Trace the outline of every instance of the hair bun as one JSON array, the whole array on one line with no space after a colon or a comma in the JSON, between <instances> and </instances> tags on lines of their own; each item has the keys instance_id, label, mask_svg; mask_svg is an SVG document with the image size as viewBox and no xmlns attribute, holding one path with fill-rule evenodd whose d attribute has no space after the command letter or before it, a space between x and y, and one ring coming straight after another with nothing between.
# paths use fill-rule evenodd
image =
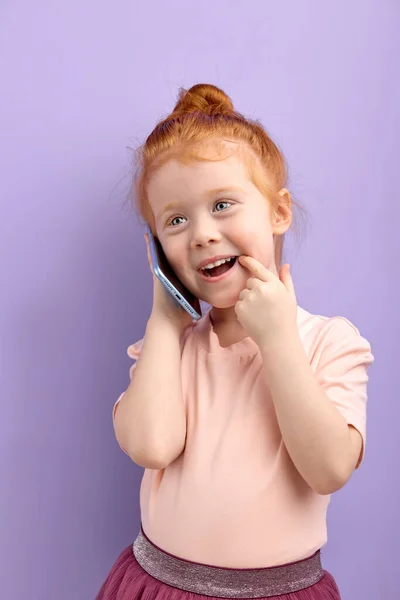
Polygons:
<instances>
[{"instance_id":1,"label":"hair bun","mask_svg":"<svg viewBox=\"0 0 400 600\"><path fill-rule=\"evenodd\" d=\"M235 111L231 100L222 90L215 86L210 84L196 84L188 90L181 88L179 94L179 98L173 112L174 117L180 114L189 113L200 111L210 116L217 114L230 114Z\"/></svg>"}]
</instances>

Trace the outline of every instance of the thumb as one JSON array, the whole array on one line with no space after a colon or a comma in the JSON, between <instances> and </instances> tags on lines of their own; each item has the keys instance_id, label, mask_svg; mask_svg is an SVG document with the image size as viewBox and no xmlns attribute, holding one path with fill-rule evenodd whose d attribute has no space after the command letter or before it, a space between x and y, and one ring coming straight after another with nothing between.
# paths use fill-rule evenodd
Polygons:
<instances>
[{"instance_id":1,"label":"thumb","mask_svg":"<svg viewBox=\"0 0 400 600\"><path fill-rule=\"evenodd\" d=\"M293 282L290 270L290 266L287 262L286 264L282 265L279 276L280 280L284 285L288 292L295 297L295 291Z\"/></svg>"}]
</instances>

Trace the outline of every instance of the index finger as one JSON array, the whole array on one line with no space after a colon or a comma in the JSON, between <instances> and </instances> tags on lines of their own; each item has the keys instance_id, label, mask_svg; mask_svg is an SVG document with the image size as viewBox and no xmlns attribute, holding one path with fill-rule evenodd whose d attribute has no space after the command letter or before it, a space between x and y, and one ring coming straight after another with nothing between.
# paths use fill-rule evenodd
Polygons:
<instances>
[{"instance_id":1,"label":"index finger","mask_svg":"<svg viewBox=\"0 0 400 600\"><path fill-rule=\"evenodd\" d=\"M275 275L269 270L260 262L254 258L246 255L240 255L238 260L242 265L250 271L250 273L259 279L266 282L271 280Z\"/></svg>"},{"instance_id":2,"label":"index finger","mask_svg":"<svg viewBox=\"0 0 400 600\"><path fill-rule=\"evenodd\" d=\"M144 234L145 239L147 252L147 256L151 272L153 272L152 273L154 277L154 273L152 261L150 248L149 237L147 233Z\"/></svg>"}]
</instances>

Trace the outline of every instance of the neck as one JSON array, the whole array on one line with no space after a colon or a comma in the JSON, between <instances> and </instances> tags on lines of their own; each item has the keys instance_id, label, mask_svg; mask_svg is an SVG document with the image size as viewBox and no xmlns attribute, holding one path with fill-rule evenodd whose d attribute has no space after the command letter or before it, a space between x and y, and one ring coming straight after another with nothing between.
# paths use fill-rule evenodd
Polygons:
<instances>
[{"instance_id":1,"label":"neck","mask_svg":"<svg viewBox=\"0 0 400 600\"><path fill-rule=\"evenodd\" d=\"M212 307L210 314L212 322L214 326L224 328L227 326L233 331L236 331L239 335L241 332L245 333L243 328L238 319L233 306L226 308L222 308Z\"/></svg>"},{"instance_id":2,"label":"neck","mask_svg":"<svg viewBox=\"0 0 400 600\"><path fill-rule=\"evenodd\" d=\"M238 320L233 307L223 309L214 307L211 308L210 315L211 321L214 332L218 337L220 345L224 347L240 341L248 336L247 334Z\"/></svg>"},{"instance_id":3,"label":"neck","mask_svg":"<svg viewBox=\"0 0 400 600\"><path fill-rule=\"evenodd\" d=\"M214 324L221 324L231 322L239 324L236 313L235 314L234 306L226 308L222 308L212 307L211 312L211 317Z\"/></svg>"}]
</instances>

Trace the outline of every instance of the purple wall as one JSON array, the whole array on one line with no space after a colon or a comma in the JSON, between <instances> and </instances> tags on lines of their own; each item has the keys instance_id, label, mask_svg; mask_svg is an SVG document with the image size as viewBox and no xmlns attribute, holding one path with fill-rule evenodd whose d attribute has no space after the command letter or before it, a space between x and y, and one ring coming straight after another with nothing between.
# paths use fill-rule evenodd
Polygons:
<instances>
[{"instance_id":1,"label":"purple wall","mask_svg":"<svg viewBox=\"0 0 400 600\"><path fill-rule=\"evenodd\" d=\"M400 412L396 389L398 349L393 332L399 328L398 244L399 202L398 198L399 114L398 56L399 4L392 1L220 2L168 2L33 2L14 0L0 6L1 122L0 188L1 334L1 491L0 495L1 597L13 600L92 600L118 553L136 537L139 525L139 487L142 471L117 448L111 425L111 405L128 383L127 346L142 336L151 301L151 284L141 229L124 202L129 184L130 154L125 148L143 140L159 117L172 109L179 86L211 81L228 91L239 111L261 120L285 151L291 168L291 187L312 216L304 244L288 246L299 304L313 313L348 316L371 342L376 362L370 373L367 460L348 486L333 497L329 515L330 540L324 551L324 566L335 575L345 600L394 600L400 593L395 557L400 533L397 431Z\"/></svg>"}]
</instances>

